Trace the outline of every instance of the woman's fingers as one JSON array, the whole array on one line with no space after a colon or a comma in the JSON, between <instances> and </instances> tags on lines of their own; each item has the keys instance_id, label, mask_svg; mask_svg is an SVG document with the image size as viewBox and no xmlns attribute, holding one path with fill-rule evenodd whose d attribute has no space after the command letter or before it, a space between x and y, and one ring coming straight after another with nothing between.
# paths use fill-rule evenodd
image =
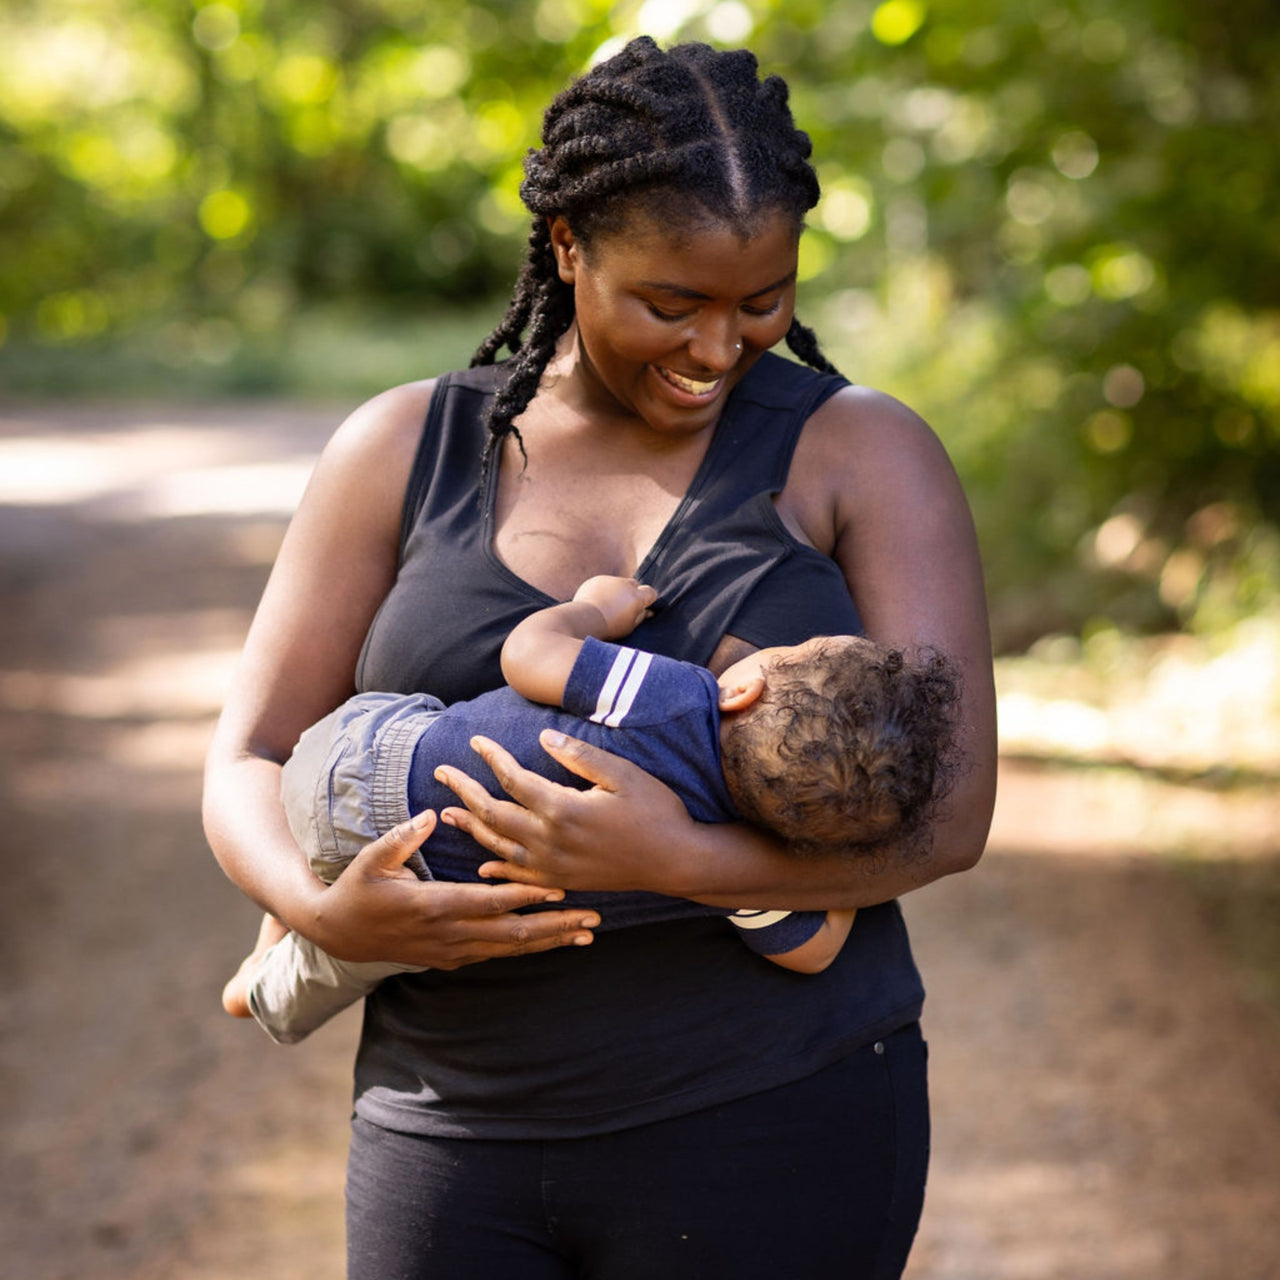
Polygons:
<instances>
[{"instance_id":1,"label":"woman's fingers","mask_svg":"<svg viewBox=\"0 0 1280 1280\"><path fill-rule=\"evenodd\" d=\"M434 830L436 816L428 811L402 823L365 847L325 893L317 925L322 933L315 939L340 958L350 960L388 960L446 970L485 959L521 955L565 946L590 944L598 916L586 908L524 911L532 907L554 908L565 897L561 889L546 884L421 882L403 865Z\"/></svg>"},{"instance_id":2,"label":"woman's fingers","mask_svg":"<svg viewBox=\"0 0 1280 1280\"><path fill-rule=\"evenodd\" d=\"M554 803L557 797L565 791L564 787L523 766L498 742L478 734L470 740L471 747L487 764L501 787L519 804L527 808L544 810Z\"/></svg>"},{"instance_id":3,"label":"woman's fingers","mask_svg":"<svg viewBox=\"0 0 1280 1280\"><path fill-rule=\"evenodd\" d=\"M402 877L413 875L404 865L419 848L435 828L437 822L436 813L426 810L399 824L365 847L357 856L362 873Z\"/></svg>"},{"instance_id":4,"label":"woman's fingers","mask_svg":"<svg viewBox=\"0 0 1280 1280\"><path fill-rule=\"evenodd\" d=\"M441 820L448 825L464 831L485 848L501 857L518 863L526 853L525 845L513 833L522 829L527 839L536 820L527 810L511 802L498 800L468 775L454 768L442 766L436 770L435 779L454 790L466 808L448 807L441 811Z\"/></svg>"},{"instance_id":5,"label":"woman's fingers","mask_svg":"<svg viewBox=\"0 0 1280 1280\"><path fill-rule=\"evenodd\" d=\"M471 884L437 881L432 883L436 891L432 911L438 917L454 916L460 920L480 920L509 914L530 906L557 903L563 899L563 890L508 882L489 884ZM571 915L577 918L584 914L580 911L545 913L546 917Z\"/></svg>"},{"instance_id":6,"label":"woman's fingers","mask_svg":"<svg viewBox=\"0 0 1280 1280\"><path fill-rule=\"evenodd\" d=\"M676 794L633 763L575 738L545 729L540 739L545 750L564 767L593 785L585 789L559 784L527 770L496 742L478 735L471 744L513 800L500 800L459 770L443 765L434 776L454 791L466 807L443 809L440 820L465 832L495 856L480 873L532 886L578 889L634 889L648 887L647 877L656 860L652 833L688 816Z\"/></svg>"},{"instance_id":7,"label":"woman's fingers","mask_svg":"<svg viewBox=\"0 0 1280 1280\"><path fill-rule=\"evenodd\" d=\"M544 729L539 736L540 744L558 763L598 787L611 792L620 791L629 776L644 774L638 766L627 760L580 740L551 729Z\"/></svg>"},{"instance_id":8,"label":"woman's fingers","mask_svg":"<svg viewBox=\"0 0 1280 1280\"><path fill-rule=\"evenodd\" d=\"M507 818L515 822L528 822L532 816L518 806L510 805L511 813L498 815L490 811L489 821L464 808L446 808L441 815L446 824L463 831L485 849L514 866L526 867L529 859L528 845L501 833L494 824ZM525 881L552 888L554 879L547 877Z\"/></svg>"},{"instance_id":9,"label":"woman's fingers","mask_svg":"<svg viewBox=\"0 0 1280 1280\"><path fill-rule=\"evenodd\" d=\"M446 969L485 959L529 954L567 946L588 946L593 939L592 929L599 924L599 916L593 911L577 909L511 914L520 907L560 898L559 891L512 883L489 885L437 884L439 896L432 906L433 917L450 922L455 937L437 957L434 967Z\"/></svg>"},{"instance_id":10,"label":"woman's fingers","mask_svg":"<svg viewBox=\"0 0 1280 1280\"><path fill-rule=\"evenodd\" d=\"M513 882L528 886L545 886L549 878L546 874L531 867L513 861L501 859L495 859L484 862L478 869L478 874L486 880Z\"/></svg>"},{"instance_id":11,"label":"woman's fingers","mask_svg":"<svg viewBox=\"0 0 1280 1280\"><path fill-rule=\"evenodd\" d=\"M418 886L422 908L421 945L410 945L411 957L406 961L448 970L486 959L525 955L566 946L589 946L600 916L585 909L553 909L516 914L523 907L557 901L563 896L561 891L514 883L466 884L435 882Z\"/></svg>"},{"instance_id":12,"label":"woman's fingers","mask_svg":"<svg viewBox=\"0 0 1280 1280\"><path fill-rule=\"evenodd\" d=\"M528 855L528 846L542 834L544 820L555 813L567 789L522 767L509 752L491 739L476 736L470 744L491 768L500 786L514 798L510 801L497 798L469 775L451 766L440 766L435 773L435 778L455 792L466 808L445 808L441 816L446 823L464 831L489 851L510 862L522 864Z\"/></svg>"}]
</instances>

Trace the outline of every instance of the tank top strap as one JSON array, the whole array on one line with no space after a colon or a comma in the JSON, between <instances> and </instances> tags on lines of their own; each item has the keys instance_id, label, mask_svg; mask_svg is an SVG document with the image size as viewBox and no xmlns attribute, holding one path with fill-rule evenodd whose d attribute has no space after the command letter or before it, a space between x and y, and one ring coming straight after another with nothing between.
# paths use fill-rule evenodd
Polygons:
<instances>
[{"instance_id":1,"label":"tank top strap","mask_svg":"<svg viewBox=\"0 0 1280 1280\"><path fill-rule=\"evenodd\" d=\"M403 561L409 538L420 518L430 487L446 484L450 493L442 495L446 504L468 495L480 502L480 464L487 435L486 423L492 398L509 377L509 368L500 364L444 373L436 379L408 481L401 522L400 555ZM441 466L446 457L450 466Z\"/></svg>"},{"instance_id":2,"label":"tank top strap","mask_svg":"<svg viewBox=\"0 0 1280 1280\"><path fill-rule=\"evenodd\" d=\"M743 498L762 491L777 493L784 487L797 442L808 419L827 399L850 384L842 375L822 373L769 352L763 355L733 392L715 444L716 462L715 472L727 474Z\"/></svg>"}]
</instances>

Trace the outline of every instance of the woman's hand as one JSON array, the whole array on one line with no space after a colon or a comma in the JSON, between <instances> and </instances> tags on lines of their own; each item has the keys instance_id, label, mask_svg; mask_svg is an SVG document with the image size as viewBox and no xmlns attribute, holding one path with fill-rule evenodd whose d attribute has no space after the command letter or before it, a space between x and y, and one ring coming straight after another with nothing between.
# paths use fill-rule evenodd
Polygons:
<instances>
[{"instance_id":1,"label":"woman's hand","mask_svg":"<svg viewBox=\"0 0 1280 1280\"><path fill-rule=\"evenodd\" d=\"M542 731L540 744L557 762L594 784L587 792L563 786L522 767L502 746L479 735L470 741L512 800L500 800L459 769L441 765L434 776L457 794L467 808L445 808L441 820L468 833L497 858L481 867L480 874L533 886L602 890L651 890L671 893L679 872L672 855L687 842L690 830L696 826L673 791L631 762L552 730Z\"/></svg>"},{"instance_id":2,"label":"woman's hand","mask_svg":"<svg viewBox=\"0 0 1280 1280\"><path fill-rule=\"evenodd\" d=\"M331 954L346 960L388 960L448 970L481 960L527 954L563 946L590 944L599 916L590 911L568 910L513 914L518 908L562 900L562 890L518 884L481 885L419 880L404 864L436 826L435 815L427 811L400 825L366 847L321 895L309 936Z\"/></svg>"}]
</instances>

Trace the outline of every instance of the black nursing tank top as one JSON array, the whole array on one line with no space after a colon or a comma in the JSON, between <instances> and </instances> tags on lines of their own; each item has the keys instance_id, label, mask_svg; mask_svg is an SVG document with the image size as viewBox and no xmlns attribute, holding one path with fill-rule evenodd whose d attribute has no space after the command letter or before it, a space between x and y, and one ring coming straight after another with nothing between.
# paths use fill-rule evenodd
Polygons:
<instances>
[{"instance_id":1,"label":"black nursing tank top","mask_svg":"<svg viewBox=\"0 0 1280 1280\"><path fill-rule=\"evenodd\" d=\"M356 1111L372 1122L400 1131L466 1137L568 1137L603 1132L682 1114L800 1078L919 1016L923 993L896 902L860 911L841 957L822 975L794 975L749 952L718 917L635 927L599 934L591 946L388 979L368 998L356 1073ZM774 509L803 423L844 382L767 353L732 392L697 476L636 575L659 590L659 606L627 643L704 664L726 632L761 646L797 643L813 635L856 633L861 625L838 566L788 533ZM433 693L450 703L498 687L500 644L518 620L552 600L508 570L492 551L495 476L479 491L487 409L505 371L498 365L445 376L436 385L406 499L399 575L368 634L356 677L359 689Z\"/></svg>"}]
</instances>

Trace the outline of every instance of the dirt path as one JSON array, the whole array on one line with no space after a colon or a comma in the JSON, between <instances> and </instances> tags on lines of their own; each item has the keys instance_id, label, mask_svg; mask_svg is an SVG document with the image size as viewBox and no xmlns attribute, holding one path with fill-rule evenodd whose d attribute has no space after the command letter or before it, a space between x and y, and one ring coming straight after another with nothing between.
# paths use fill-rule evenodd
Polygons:
<instances>
[{"instance_id":1,"label":"dirt path","mask_svg":"<svg viewBox=\"0 0 1280 1280\"><path fill-rule=\"evenodd\" d=\"M27 1280L340 1280L341 1182L354 1021L350 1015L289 1052L217 1011L218 986L251 936L255 913L222 878L205 849L197 817L200 759L221 690L304 468L337 414L242 404L209 412L0 410L0 818L6 889L0 951L8 978L0 1005L3 1057L0 1249L4 1273ZM1113 778L1007 765L992 850L978 871L919 892L906 905L930 993L926 1022L933 1062L935 1153L926 1217L910 1274L917 1280L1272 1280L1280 1270L1280 1025L1249 1001L1238 970L1222 955L1183 879L1129 835L1133 805L1181 806L1189 797L1171 786L1117 797ZM1243 825L1224 801L1194 797L1211 829L1229 830L1242 856L1275 847L1275 802L1264 801Z\"/></svg>"}]
</instances>

